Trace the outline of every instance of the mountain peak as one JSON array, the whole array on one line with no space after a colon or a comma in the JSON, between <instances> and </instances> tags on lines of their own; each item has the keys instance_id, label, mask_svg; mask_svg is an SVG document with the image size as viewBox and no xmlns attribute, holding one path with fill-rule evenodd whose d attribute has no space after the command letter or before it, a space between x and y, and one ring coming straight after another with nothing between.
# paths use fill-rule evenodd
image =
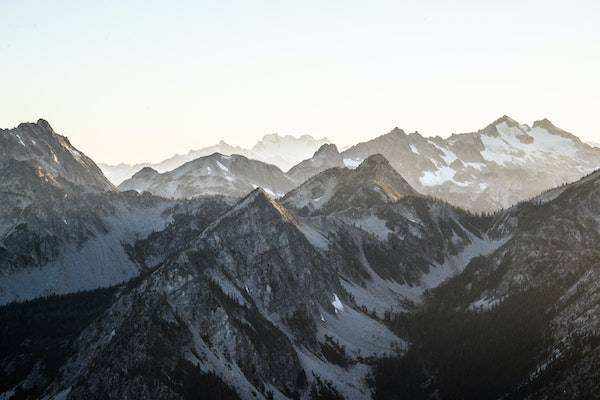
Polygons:
<instances>
[{"instance_id":1,"label":"mountain peak","mask_svg":"<svg viewBox=\"0 0 600 400\"><path fill-rule=\"evenodd\" d=\"M44 129L45 130L54 133L54 131L53 129L47 120L41 118L37 120L37 125Z\"/></svg>"},{"instance_id":2,"label":"mountain peak","mask_svg":"<svg viewBox=\"0 0 600 400\"><path fill-rule=\"evenodd\" d=\"M505 114L488 125L482 130L478 131L488 136L495 137L500 135L498 128L501 124L505 124L510 127L518 127L521 125L516 121Z\"/></svg>"},{"instance_id":3,"label":"mountain peak","mask_svg":"<svg viewBox=\"0 0 600 400\"><path fill-rule=\"evenodd\" d=\"M329 169L309 179L297 188L288 193L281 202L286 205L305 212L313 213L317 212L328 213L345 210L353 207L358 208L368 208L398 201L405 196L417 193L412 187L390 164L387 159L380 154L374 154L366 159L354 170L339 168Z\"/></svg>"},{"instance_id":4,"label":"mountain peak","mask_svg":"<svg viewBox=\"0 0 600 400\"><path fill-rule=\"evenodd\" d=\"M313 157L315 157L323 155L331 155L335 156L339 155L338 147L334 144L328 143L321 145L318 150L314 153Z\"/></svg>"},{"instance_id":5,"label":"mountain peak","mask_svg":"<svg viewBox=\"0 0 600 400\"><path fill-rule=\"evenodd\" d=\"M543 128L550 131L560 129L554 125L549 119L545 118L541 120L534 121L533 125L534 129L536 127Z\"/></svg>"},{"instance_id":6,"label":"mountain peak","mask_svg":"<svg viewBox=\"0 0 600 400\"><path fill-rule=\"evenodd\" d=\"M344 166L343 159L336 145L332 144L322 144L311 158L304 160L290 169L287 174L297 182L303 182L312 176L331 168Z\"/></svg>"},{"instance_id":7,"label":"mountain peak","mask_svg":"<svg viewBox=\"0 0 600 400\"><path fill-rule=\"evenodd\" d=\"M204 231L203 236L205 236L211 232L215 231L220 226L231 223L243 224L246 219L259 226L264 220L280 216L284 222L295 223L295 220L292 215L287 209L271 198L263 188L258 187L243 198L227 212L217 219ZM258 218L253 217L257 214L259 214Z\"/></svg>"},{"instance_id":8,"label":"mountain peak","mask_svg":"<svg viewBox=\"0 0 600 400\"><path fill-rule=\"evenodd\" d=\"M386 165L391 167L388 160L382 155L380 154L373 154L365 159L359 166L358 168L367 168L376 166L381 165Z\"/></svg>"},{"instance_id":9,"label":"mountain peak","mask_svg":"<svg viewBox=\"0 0 600 400\"><path fill-rule=\"evenodd\" d=\"M406 134L404 130L396 126L396 127L393 128L388 134L400 135L405 136Z\"/></svg>"},{"instance_id":10,"label":"mountain peak","mask_svg":"<svg viewBox=\"0 0 600 400\"><path fill-rule=\"evenodd\" d=\"M357 186L366 184L368 181L375 182L377 186L382 188L384 192L390 194L389 198L399 198L406 194L417 193L414 189L391 165L387 159L382 154L375 154L370 156L362 162L354 172Z\"/></svg>"},{"instance_id":11,"label":"mountain peak","mask_svg":"<svg viewBox=\"0 0 600 400\"><path fill-rule=\"evenodd\" d=\"M240 206L245 206L257 202L272 202L265 190L260 187L258 187L253 190L247 195L243 198L242 198L238 204Z\"/></svg>"},{"instance_id":12,"label":"mountain peak","mask_svg":"<svg viewBox=\"0 0 600 400\"><path fill-rule=\"evenodd\" d=\"M573 140L577 142L581 142L579 138L571 133L564 130L556 126L549 120L549 119L545 118L541 120L534 121L533 128L539 128L544 129L550 133L556 135L561 136L568 139Z\"/></svg>"},{"instance_id":13,"label":"mountain peak","mask_svg":"<svg viewBox=\"0 0 600 400\"><path fill-rule=\"evenodd\" d=\"M39 118L35 123L31 122L21 123L15 128L7 130L8 135L0 135L0 162L10 159L26 162L43 171L46 175L56 178L60 177L76 185L89 189L102 191L115 189L113 185L107 180L94 162L72 145L66 137L56 133L47 121Z\"/></svg>"},{"instance_id":14,"label":"mountain peak","mask_svg":"<svg viewBox=\"0 0 600 400\"><path fill-rule=\"evenodd\" d=\"M159 175L158 171L151 167L147 166L148 167L144 167L132 176L132 178L146 177L150 177L154 176Z\"/></svg>"},{"instance_id":15,"label":"mountain peak","mask_svg":"<svg viewBox=\"0 0 600 400\"><path fill-rule=\"evenodd\" d=\"M518 122L507 115L504 115L494 121L491 125L495 126L501 124L501 123L505 123L509 125L510 126L518 126L520 125Z\"/></svg>"}]
</instances>

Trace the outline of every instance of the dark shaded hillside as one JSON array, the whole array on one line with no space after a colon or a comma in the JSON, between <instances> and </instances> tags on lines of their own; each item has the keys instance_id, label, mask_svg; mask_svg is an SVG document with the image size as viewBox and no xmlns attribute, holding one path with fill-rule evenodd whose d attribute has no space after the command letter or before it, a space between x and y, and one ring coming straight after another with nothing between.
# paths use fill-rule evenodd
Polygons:
<instances>
[{"instance_id":1,"label":"dark shaded hillside","mask_svg":"<svg viewBox=\"0 0 600 400\"><path fill-rule=\"evenodd\" d=\"M25 380L29 382L16 388L23 398L37 398L46 384L56 377L59 369L74 350L70 343L96 318L104 312L114 300L114 296L119 288L113 287L61 296L51 296L21 303L12 303L0 308L0 368L2 376L0 380L0 393L8 391ZM30 374L34 375L33 370L39 375L31 380L27 379Z\"/></svg>"},{"instance_id":2,"label":"dark shaded hillside","mask_svg":"<svg viewBox=\"0 0 600 400\"><path fill-rule=\"evenodd\" d=\"M552 315L549 311L559 296L560 291L550 286L512 296L489 312L455 311L447 307L438 307L406 315L387 315L389 325L397 332L410 340L413 344L408 353L401 357L382 360L377 363L374 382L378 399L404 398L402 393L412 393L411 398L418 399L434 398L434 393L442 399L497 399L517 390L528 378L529 373L544 359L546 349L551 345L546 329Z\"/></svg>"}]
</instances>

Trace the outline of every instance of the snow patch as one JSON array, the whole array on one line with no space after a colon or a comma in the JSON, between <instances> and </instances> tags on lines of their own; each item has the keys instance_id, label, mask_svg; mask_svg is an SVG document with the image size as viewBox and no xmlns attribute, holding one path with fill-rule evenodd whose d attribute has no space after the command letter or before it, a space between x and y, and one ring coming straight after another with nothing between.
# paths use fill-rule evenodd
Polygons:
<instances>
[{"instance_id":1,"label":"snow patch","mask_svg":"<svg viewBox=\"0 0 600 400\"><path fill-rule=\"evenodd\" d=\"M469 185L469 183L458 182L454 178L456 171L452 167L444 166L435 171L425 171L419 179L422 185L429 187L434 186L441 185L446 182L451 182L456 185L464 187Z\"/></svg>"},{"instance_id":2,"label":"snow patch","mask_svg":"<svg viewBox=\"0 0 600 400\"><path fill-rule=\"evenodd\" d=\"M332 303L336 313L339 313L344 311L344 307L342 303L338 297L337 294L333 293L334 299Z\"/></svg>"},{"instance_id":3,"label":"snow patch","mask_svg":"<svg viewBox=\"0 0 600 400\"><path fill-rule=\"evenodd\" d=\"M276 192L275 192L269 188L266 188L266 187L262 189L270 196L274 198L280 198L284 196L284 193Z\"/></svg>"},{"instance_id":4,"label":"snow patch","mask_svg":"<svg viewBox=\"0 0 600 400\"><path fill-rule=\"evenodd\" d=\"M216 161L217 166L222 170L225 172L229 172L229 169L224 165L220 162L218 161Z\"/></svg>"},{"instance_id":5,"label":"snow patch","mask_svg":"<svg viewBox=\"0 0 600 400\"><path fill-rule=\"evenodd\" d=\"M484 146L484 150L480 153L484 159L504 166L508 163L517 164L533 163L538 159L546 159L549 157L575 157L577 152L575 144L571 139L558 135L552 134L543 128L537 127L530 129L526 126L509 126L505 121L495 126L500 136L495 137L484 135L481 136L481 140ZM530 142L521 139L528 138Z\"/></svg>"},{"instance_id":6,"label":"snow patch","mask_svg":"<svg viewBox=\"0 0 600 400\"><path fill-rule=\"evenodd\" d=\"M359 158L346 158L342 160L344 161L343 162L346 167L352 169L356 169L363 161L363 159Z\"/></svg>"},{"instance_id":7,"label":"snow patch","mask_svg":"<svg viewBox=\"0 0 600 400\"><path fill-rule=\"evenodd\" d=\"M15 134L16 138L17 136L18 141L22 146L26 147L25 143L24 143L19 134Z\"/></svg>"}]
</instances>

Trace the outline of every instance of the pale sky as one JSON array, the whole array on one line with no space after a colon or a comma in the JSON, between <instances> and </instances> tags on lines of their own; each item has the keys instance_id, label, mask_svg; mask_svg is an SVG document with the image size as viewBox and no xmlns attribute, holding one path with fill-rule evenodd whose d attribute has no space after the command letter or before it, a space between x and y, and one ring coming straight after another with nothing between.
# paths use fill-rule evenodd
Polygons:
<instances>
[{"instance_id":1,"label":"pale sky","mask_svg":"<svg viewBox=\"0 0 600 400\"><path fill-rule=\"evenodd\" d=\"M600 0L529 1L525 0L315 1L53 1L1 0L0 5L0 127L7 128L45 117L57 131L68 136L73 144L100 163L155 161L224 140L235 145L249 146L266 133L309 134L344 145L375 137L397 126L426 135L440 135L477 130L505 113L525 124L546 117L559 126L587 140L600 140Z\"/></svg>"}]
</instances>

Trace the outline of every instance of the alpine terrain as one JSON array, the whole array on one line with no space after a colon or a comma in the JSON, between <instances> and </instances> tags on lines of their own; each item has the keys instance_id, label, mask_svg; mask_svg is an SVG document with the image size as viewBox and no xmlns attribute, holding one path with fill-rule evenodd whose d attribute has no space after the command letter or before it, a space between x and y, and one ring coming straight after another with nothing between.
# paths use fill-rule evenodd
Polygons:
<instances>
[{"instance_id":1,"label":"alpine terrain","mask_svg":"<svg viewBox=\"0 0 600 400\"><path fill-rule=\"evenodd\" d=\"M115 188L93 162L42 120L1 131L0 277L0 399L195 399L556 399L593 398L600 393L600 260L596 244L600 239L600 172L590 172L599 158L595 150L544 120L530 128L505 117L479 132L439 139L396 131L340 152L334 144L322 143L284 172L277 166L239 154L208 153L163 172L147 166ZM251 151L275 157L294 140L267 137Z\"/></svg>"},{"instance_id":2,"label":"alpine terrain","mask_svg":"<svg viewBox=\"0 0 600 400\"><path fill-rule=\"evenodd\" d=\"M330 142L326 138L316 139L309 135L304 135L297 137L290 135L269 134L265 136L250 149L230 145L222 140L217 144L196 150L191 150L185 154L177 154L156 164L146 163L132 165L123 163L116 165L99 163L100 168L113 184L118 185L145 167L149 167L161 173L170 171L186 163L195 159L217 153L228 155L236 154L278 166L281 170L287 170L299 162L311 156L320 146Z\"/></svg>"}]
</instances>

